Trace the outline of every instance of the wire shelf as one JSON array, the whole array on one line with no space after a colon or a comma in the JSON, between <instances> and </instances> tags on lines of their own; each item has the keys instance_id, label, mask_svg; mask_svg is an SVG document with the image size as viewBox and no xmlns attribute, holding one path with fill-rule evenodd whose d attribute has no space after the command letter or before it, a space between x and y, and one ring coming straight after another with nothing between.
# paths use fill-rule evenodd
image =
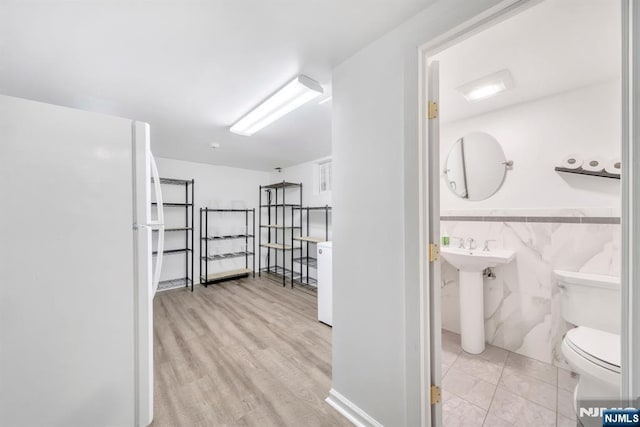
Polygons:
<instances>
[{"instance_id":1,"label":"wire shelf","mask_svg":"<svg viewBox=\"0 0 640 427\"><path fill-rule=\"evenodd\" d=\"M160 281L158 285L158 291L164 291L168 290L181 288L189 286L192 282L190 278L179 278L175 279Z\"/></svg>"},{"instance_id":2,"label":"wire shelf","mask_svg":"<svg viewBox=\"0 0 640 427\"><path fill-rule=\"evenodd\" d=\"M317 268L317 259L313 257L308 257L303 256L303 257L294 258L293 261L300 264L314 268Z\"/></svg>"},{"instance_id":3,"label":"wire shelf","mask_svg":"<svg viewBox=\"0 0 640 427\"><path fill-rule=\"evenodd\" d=\"M236 209L208 208L204 208L202 209L206 212L251 212L254 210L252 209Z\"/></svg>"},{"instance_id":4,"label":"wire shelf","mask_svg":"<svg viewBox=\"0 0 640 427\"><path fill-rule=\"evenodd\" d=\"M178 203L168 202L164 202L163 205L163 207L190 207L194 205L191 203ZM151 204L155 206L156 204L157 206L157 202L152 202Z\"/></svg>"},{"instance_id":5,"label":"wire shelf","mask_svg":"<svg viewBox=\"0 0 640 427\"><path fill-rule=\"evenodd\" d=\"M213 236L201 237L202 240L207 240L211 241L224 240L241 239L248 238L254 238L254 236L252 235L248 235L242 234L240 235L235 235L217 236Z\"/></svg>"},{"instance_id":6,"label":"wire shelf","mask_svg":"<svg viewBox=\"0 0 640 427\"><path fill-rule=\"evenodd\" d=\"M170 228L165 228L164 231L167 232L189 231L193 230L193 228L191 227L172 227ZM154 232L158 232L160 230L156 229L153 229Z\"/></svg>"},{"instance_id":7,"label":"wire shelf","mask_svg":"<svg viewBox=\"0 0 640 427\"><path fill-rule=\"evenodd\" d=\"M232 252L223 254L215 255L204 256L202 257L203 261L205 259L209 261L213 261L229 259L248 256L252 256L255 254L252 252L246 251L243 251L239 252Z\"/></svg>"},{"instance_id":8,"label":"wire shelf","mask_svg":"<svg viewBox=\"0 0 640 427\"><path fill-rule=\"evenodd\" d=\"M173 249L165 250L163 251L163 255L175 254L180 253L191 252L191 248L180 248L178 249ZM157 255L158 252L154 250L153 255Z\"/></svg>"},{"instance_id":9,"label":"wire shelf","mask_svg":"<svg viewBox=\"0 0 640 427\"><path fill-rule=\"evenodd\" d=\"M302 183L295 183L283 181L281 182L263 186L260 188L265 189L279 189L293 187L301 187Z\"/></svg>"},{"instance_id":10,"label":"wire shelf","mask_svg":"<svg viewBox=\"0 0 640 427\"><path fill-rule=\"evenodd\" d=\"M292 270L279 266L272 266L270 267L264 267L259 270L263 273L272 274L270 275L278 276L281 278L283 276L290 279L292 276Z\"/></svg>"},{"instance_id":11,"label":"wire shelf","mask_svg":"<svg viewBox=\"0 0 640 427\"><path fill-rule=\"evenodd\" d=\"M188 185L193 183L193 181L191 180L178 179L170 178L160 178L160 182L161 184L174 185ZM152 177L151 179L151 183L155 182L155 181Z\"/></svg>"},{"instance_id":12,"label":"wire shelf","mask_svg":"<svg viewBox=\"0 0 640 427\"><path fill-rule=\"evenodd\" d=\"M200 254L201 283L206 287L210 283L215 283L233 279L251 274L255 277L255 237L256 232L255 221L255 209L220 209L200 208ZM244 219L244 230L238 230L241 234L212 235L208 235L209 225L209 221L219 221L220 215L210 215L210 213L227 212L235 213L238 218ZM218 261L245 258L245 268L222 272L210 273L210 266L209 262L214 261ZM246 240L244 250L234 250L230 248L223 248L223 245L216 245L215 242L234 240L240 239ZM216 251L230 251L225 253L218 253L212 256L210 253ZM210 251L210 244L213 244L214 250ZM251 263L248 257L252 258Z\"/></svg>"}]
</instances>

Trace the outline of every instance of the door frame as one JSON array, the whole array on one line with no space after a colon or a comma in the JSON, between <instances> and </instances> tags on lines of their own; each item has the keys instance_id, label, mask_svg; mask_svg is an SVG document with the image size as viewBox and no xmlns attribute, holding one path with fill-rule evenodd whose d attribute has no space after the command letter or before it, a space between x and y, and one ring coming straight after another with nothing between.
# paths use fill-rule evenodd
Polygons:
<instances>
[{"instance_id":1,"label":"door frame","mask_svg":"<svg viewBox=\"0 0 640 427\"><path fill-rule=\"evenodd\" d=\"M640 7L631 0L619 0L621 4L622 26L622 103L621 107L622 117L621 159L622 163L621 197L622 263L621 287L622 307L621 349L622 397L640 397L640 364L632 364L632 354L640 355L640 247L634 249L633 242L640 242L640 220L633 220L640 211ZM430 188L433 179L439 181L439 168L430 167L429 156L429 121L427 117L427 107L429 99L428 77L428 64L432 56L541 2L555 0L504 0L495 6L423 45L418 47L419 131L419 184L420 286L420 355L421 426L441 426L441 405L436 405L434 411L429 403L431 385L441 386L441 378L434 378L432 374L441 370L433 362L440 363L439 351L433 345L433 336L439 334L434 328L441 316L440 301L433 296L440 296L439 284L430 287L430 277L439 277L439 265L428 261L429 243L439 244L439 241L430 241L429 236L433 231L428 224L435 221L439 222L439 210L430 216Z\"/></svg>"}]
</instances>

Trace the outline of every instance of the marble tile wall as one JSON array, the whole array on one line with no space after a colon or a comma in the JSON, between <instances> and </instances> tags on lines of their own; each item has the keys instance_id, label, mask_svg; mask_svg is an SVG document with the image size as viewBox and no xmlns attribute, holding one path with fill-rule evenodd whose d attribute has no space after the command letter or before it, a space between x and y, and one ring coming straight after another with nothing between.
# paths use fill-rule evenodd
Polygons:
<instances>
[{"instance_id":1,"label":"marble tile wall","mask_svg":"<svg viewBox=\"0 0 640 427\"><path fill-rule=\"evenodd\" d=\"M566 366L559 347L563 336L570 326L561 318L559 289L553 275L555 269L619 276L621 268L621 225L614 223L590 223L589 218L616 217L609 211L590 212L575 210L525 212L509 210L485 212L480 216L513 216L514 221L505 220L446 220L441 222L441 230L452 236L475 239L481 248L485 240L493 239L492 248L506 248L516 251L515 262L494 269L495 279L484 278L485 312L485 332L487 342L501 348L548 363ZM441 269L442 313L443 328L456 333L460 333L459 312L459 291L457 270L443 260ZM442 217L471 216L472 212L443 212ZM584 217L584 222L562 222L561 218ZM532 216L541 219L523 220L522 216ZM544 222L550 217L560 217L552 222ZM452 239L452 245L457 245L456 240Z\"/></svg>"}]
</instances>

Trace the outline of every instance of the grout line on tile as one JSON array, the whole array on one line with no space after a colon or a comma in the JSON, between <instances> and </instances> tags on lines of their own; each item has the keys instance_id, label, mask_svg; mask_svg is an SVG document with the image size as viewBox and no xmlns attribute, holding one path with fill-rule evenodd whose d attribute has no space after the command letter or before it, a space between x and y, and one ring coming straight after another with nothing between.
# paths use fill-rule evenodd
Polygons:
<instances>
[{"instance_id":1,"label":"grout line on tile","mask_svg":"<svg viewBox=\"0 0 640 427\"><path fill-rule=\"evenodd\" d=\"M507 350L507 356L502 363L500 375L492 396L491 400L483 418L482 425L485 426L489 413L495 400L495 396L499 387L509 359L513 356L522 356L512 351ZM557 425L560 414L559 397L560 390L559 377L560 368L554 365L543 362L540 362L554 368L556 380L555 386L556 390L556 399L555 424ZM519 397L532 404L550 411L552 410L517 393L513 393L514 395ZM549 385L554 385L552 384L523 372L518 373L525 377L542 382ZM449 367L448 372L464 351L461 351L457 353L455 358ZM470 404L481 409L480 407L456 394L448 391L450 393ZM441 376L444 380L445 373Z\"/></svg>"},{"instance_id":2,"label":"grout line on tile","mask_svg":"<svg viewBox=\"0 0 640 427\"><path fill-rule=\"evenodd\" d=\"M508 351L507 356L502 364L502 368L495 388L488 408L484 418L483 421L482 425L484 426L494 401L496 393L497 393L497 389L500 385L501 380L506 366L507 361L511 352L507 350Z\"/></svg>"},{"instance_id":3,"label":"grout line on tile","mask_svg":"<svg viewBox=\"0 0 640 427\"><path fill-rule=\"evenodd\" d=\"M451 394L467 403L468 404L473 406L485 412L485 418L483 419L483 423L484 425L484 421L488 412L488 409L486 409L486 410L476 404L461 396L451 391L447 390L447 393Z\"/></svg>"},{"instance_id":4,"label":"grout line on tile","mask_svg":"<svg viewBox=\"0 0 640 427\"><path fill-rule=\"evenodd\" d=\"M516 368L513 368L518 374L530 379L536 380L552 386L555 385L557 388L558 384L558 367L551 363L543 362L539 360L526 356L507 350L509 354L506 360L510 360L509 359L512 354L519 357L523 357L534 361L535 362L550 366L556 370L556 383L554 384L540 378L536 377L532 375L527 372L521 371Z\"/></svg>"}]
</instances>

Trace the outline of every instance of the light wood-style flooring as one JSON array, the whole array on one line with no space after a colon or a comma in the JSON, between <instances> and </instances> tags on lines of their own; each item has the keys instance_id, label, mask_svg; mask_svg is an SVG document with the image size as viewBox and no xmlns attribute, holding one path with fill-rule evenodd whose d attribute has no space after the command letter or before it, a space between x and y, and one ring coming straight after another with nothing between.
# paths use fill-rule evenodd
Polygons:
<instances>
[{"instance_id":1,"label":"light wood-style flooring","mask_svg":"<svg viewBox=\"0 0 640 427\"><path fill-rule=\"evenodd\" d=\"M194 293L182 289L159 293L154 300L155 343L155 386L153 427L206 426L348 426L352 425L324 401L331 387L331 328L317 321L316 296L301 290L284 288L269 279L256 277L196 288Z\"/></svg>"}]
</instances>

